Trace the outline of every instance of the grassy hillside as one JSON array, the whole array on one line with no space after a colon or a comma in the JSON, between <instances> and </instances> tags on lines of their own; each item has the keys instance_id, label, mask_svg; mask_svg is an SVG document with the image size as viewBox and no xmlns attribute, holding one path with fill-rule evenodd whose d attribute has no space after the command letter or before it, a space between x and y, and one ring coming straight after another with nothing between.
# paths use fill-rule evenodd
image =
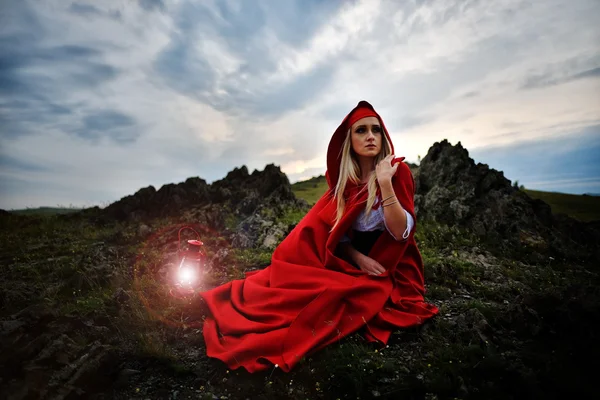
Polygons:
<instances>
[{"instance_id":1,"label":"grassy hillside","mask_svg":"<svg viewBox=\"0 0 600 400\"><path fill-rule=\"evenodd\" d=\"M589 196L568 194L551 192L547 192L525 189L525 191L531 198L540 199L550 205L554 214L566 214L578 220L585 221L600 220L600 197L596 196Z\"/></svg>"},{"instance_id":2,"label":"grassy hillside","mask_svg":"<svg viewBox=\"0 0 600 400\"><path fill-rule=\"evenodd\" d=\"M320 175L322 176L314 177L305 181L297 182L292 185L292 189L297 198L301 198L307 201L310 205L314 205L319 198L324 194L327 189L327 183L324 175Z\"/></svg>"},{"instance_id":3,"label":"grassy hillside","mask_svg":"<svg viewBox=\"0 0 600 400\"><path fill-rule=\"evenodd\" d=\"M10 212L17 215L49 215L66 214L82 210L81 209L72 207L68 208L60 207L39 207L37 208L30 208L15 210L11 210Z\"/></svg>"},{"instance_id":4,"label":"grassy hillside","mask_svg":"<svg viewBox=\"0 0 600 400\"><path fill-rule=\"evenodd\" d=\"M385 348L366 342L359 331L318 352L306 355L294 370L286 374L278 367L251 374L206 357L201 323L208 312L205 304L194 298L175 296L171 291L177 256L178 230L212 210L201 207L173 217L129 222L107 221L103 224L84 216L65 218L59 215L19 216L0 212L0 336L7 345L0 350L0 392L10 398L213 399L316 400L341 399L445 399L592 398L597 390L589 360L598 358L600 347L592 325L600 316L597 269L550 258L539 261L526 253L493 255L469 230L423 222L415 235L423 259L427 301L439 307L440 314L424 325L394 331ZM211 266L201 274L199 291L244 277L247 272L268 266L273 251L262 248L240 248L229 245L225 232L212 231L202 238ZM325 190L325 179L320 177L293 185L295 193L313 203ZM263 210L265 221L275 226L295 223L302 216L288 213L275 218L275 211ZM224 220L238 226L235 215L224 215Z\"/></svg>"},{"instance_id":5,"label":"grassy hillside","mask_svg":"<svg viewBox=\"0 0 600 400\"><path fill-rule=\"evenodd\" d=\"M550 205L554 214L563 213L581 221L585 221L600 220L600 197L596 196L588 196L530 190L526 189L524 190L531 198L540 199ZM327 188L327 184L324 176L318 176L305 181L294 183L292 186L293 191L297 197L304 199L311 205L315 203L325 192Z\"/></svg>"}]
</instances>

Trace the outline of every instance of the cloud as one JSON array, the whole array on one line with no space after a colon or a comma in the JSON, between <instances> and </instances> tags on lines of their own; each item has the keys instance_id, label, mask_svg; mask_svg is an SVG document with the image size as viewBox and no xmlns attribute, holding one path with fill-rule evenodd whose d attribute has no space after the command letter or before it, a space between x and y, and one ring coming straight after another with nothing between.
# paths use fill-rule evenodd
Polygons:
<instances>
[{"instance_id":1,"label":"cloud","mask_svg":"<svg viewBox=\"0 0 600 400\"><path fill-rule=\"evenodd\" d=\"M0 93L5 96L0 101L0 120L2 124L3 138L15 139L22 135L32 134L41 130L60 127L69 130L68 126L73 124L74 108L78 106L69 101L70 94L93 89L119 76L119 70L104 61L105 54L101 49L83 44L46 44L44 39L47 28L33 13L26 3L21 3L13 11L17 17L30 22L26 29L20 26L10 25L7 35L0 36Z\"/></svg>"},{"instance_id":2,"label":"cloud","mask_svg":"<svg viewBox=\"0 0 600 400\"><path fill-rule=\"evenodd\" d=\"M89 4L84 4L74 3L69 7L69 11L73 13L81 16L85 16L102 15L102 12L97 8Z\"/></svg>"},{"instance_id":3,"label":"cloud","mask_svg":"<svg viewBox=\"0 0 600 400\"><path fill-rule=\"evenodd\" d=\"M139 135L139 133L128 129L135 125L135 120L130 116L114 110L105 110L87 116L83 118L83 127L77 133L80 137L94 140L104 135L121 144L128 144L133 142Z\"/></svg>"},{"instance_id":4,"label":"cloud","mask_svg":"<svg viewBox=\"0 0 600 400\"><path fill-rule=\"evenodd\" d=\"M511 178L542 183L554 179L543 175L544 162L528 163L519 146L541 153L555 151L531 144L544 140L566 149L567 143L558 138L590 138L585 129L600 125L599 79L600 53L596 16L600 8L595 0L529 2L524 0L473 1L380 1L324 2L317 0L276 2L228 0L216 1L78 1L62 5L24 0L6 9L0 44L0 155L11 157L1 162L0 185L8 181L17 194L3 192L0 207L12 204L36 198L40 205L55 203L53 197L71 193L73 199L115 200L144 186L183 181L190 176L200 176L210 182L243 164L257 170L276 162L292 180L325 173L325 153L331 135L348 111L363 99L372 103L383 117L398 153L413 162L437 140L459 141L482 160L511 166ZM569 166L577 175L555 178L561 180L592 178L595 170ZM504 153L519 153L521 158L499 157ZM63 192L35 189L59 186ZM586 159L579 151L571 157Z\"/></svg>"},{"instance_id":5,"label":"cloud","mask_svg":"<svg viewBox=\"0 0 600 400\"><path fill-rule=\"evenodd\" d=\"M139 3L142 8L148 11L152 11L157 10L163 12L167 9L163 0L139 0Z\"/></svg>"},{"instance_id":6,"label":"cloud","mask_svg":"<svg viewBox=\"0 0 600 400\"><path fill-rule=\"evenodd\" d=\"M483 162L496 169L503 171L506 177L513 181L517 180L527 188L542 190L558 191L565 190L572 193L582 193L589 192L591 187L600 181L600 160L597 156L600 152L600 124L582 129L565 133L562 137L558 137L544 141L524 141L503 146L492 146L469 151L471 156L476 162Z\"/></svg>"},{"instance_id":7,"label":"cloud","mask_svg":"<svg viewBox=\"0 0 600 400\"><path fill-rule=\"evenodd\" d=\"M170 87L187 96L192 97L223 112L239 115L258 114L275 115L302 107L308 98L318 96L317 90L325 90L334 69L333 65L324 65L305 71L294 79L286 82L275 82L273 76L285 75L282 56L294 54L285 41L299 45L309 42L311 37L322 26L306 17L315 15L322 11L321 19L316 20L323 24L328 21L322 16L335 11L334 7L319 8L312 2L307 2L307 12L304 17L293 19L298 4L276 6L275 10L250 2L221 2L211 7L209 2L203 4L185 3L175 12L177 29L171 33L170 43L156 59L155 69ZM286 34L276 35L269 29L264 28L265 22L276 20ZM280 10L290 23L285 25L273 14ZM299 31L300 26L308 29Z\"/></svg>"},{"instance_id":8,"label":"cloud","mask_svg":"<svg viewBox=\"0 0 600 400\"><path fill-rule=\"evenodd\" d=\"M526 77L522 89L536 89L563 84L581 79L585 79L589 78L596 79L600 78L600 67L585 70L568 76L556 77L556 75L551 73L544 75L534 75Z\"/></svg>"},{"instance_id":9,"label":"cloud","mask_svg":"<svg viewBox=\"0 0 600 400\"><path fill-rule=\"evenodd\" d=\"M20 159L13 156L4 153L0 159L0 166L2 169L9 170L35 171L45 171L46 169L45 167L29 160Z\"/></svg>"}]
</instances>

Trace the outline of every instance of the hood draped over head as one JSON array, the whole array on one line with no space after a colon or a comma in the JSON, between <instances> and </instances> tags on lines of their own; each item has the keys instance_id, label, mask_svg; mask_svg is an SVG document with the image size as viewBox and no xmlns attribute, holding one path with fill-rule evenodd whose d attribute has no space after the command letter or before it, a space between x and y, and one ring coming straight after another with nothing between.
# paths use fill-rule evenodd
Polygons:
<instances>
[{"instance_id":1,"label":"hood draped over head","mask_svg":"<svg viewBox=\"0 0 600 400\"><path fill-rule=\"evenodd\" d=\"M366 101L362 100L357 105L344 119L334 133L329 144L327 154L327 170L326 177L329 188L332 189L336 187L339 176L343 145L351 127L354 123L363 118L372 116L378 118L384 133L391 147L391 154L395 154L391 139L382 119L374 109L372 105Z\"/></svg>"}]
</instances>

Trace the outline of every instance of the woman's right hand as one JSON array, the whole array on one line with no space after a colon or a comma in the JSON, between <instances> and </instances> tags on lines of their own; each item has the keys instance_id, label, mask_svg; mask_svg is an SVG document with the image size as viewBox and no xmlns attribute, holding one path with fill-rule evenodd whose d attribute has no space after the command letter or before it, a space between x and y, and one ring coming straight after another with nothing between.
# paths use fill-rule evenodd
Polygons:
<instances>
[{"instance_id":1,"label":"woman's right hand","mask_svg":"<svg viewBox=\"0 0 600 400\"><path fill-rule=\"evenodd\" d=\"M375 260L359 252L360 255L355 261L358 266L362 271L366 272L371 275L379 275L386 271L384 267Z\"/></svg>"}]
</instances>

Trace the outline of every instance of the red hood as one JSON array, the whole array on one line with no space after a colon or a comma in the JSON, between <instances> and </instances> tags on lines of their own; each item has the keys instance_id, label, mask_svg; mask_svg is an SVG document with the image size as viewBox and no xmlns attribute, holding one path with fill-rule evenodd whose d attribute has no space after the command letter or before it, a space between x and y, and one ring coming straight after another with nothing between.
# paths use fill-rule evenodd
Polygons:
<instances>
[{"instance_id":1,"label":"red hood","mask_svg":"<svg viewBox=\"0 0 600 400\"><path fill-rule=\"evenodd\" d=\"M394 148L391 139L382 119L370 103L362 100L357 105L344 119L333 135L328 146L327 157L327 166L326 177L329 188L334 189L338 182L342 147L346 137L349 128L347 121L356 109L364 107L368 107L376 114L378 119L391 147L391 154L394 154Z\"/></svg>"}]
</instances>

